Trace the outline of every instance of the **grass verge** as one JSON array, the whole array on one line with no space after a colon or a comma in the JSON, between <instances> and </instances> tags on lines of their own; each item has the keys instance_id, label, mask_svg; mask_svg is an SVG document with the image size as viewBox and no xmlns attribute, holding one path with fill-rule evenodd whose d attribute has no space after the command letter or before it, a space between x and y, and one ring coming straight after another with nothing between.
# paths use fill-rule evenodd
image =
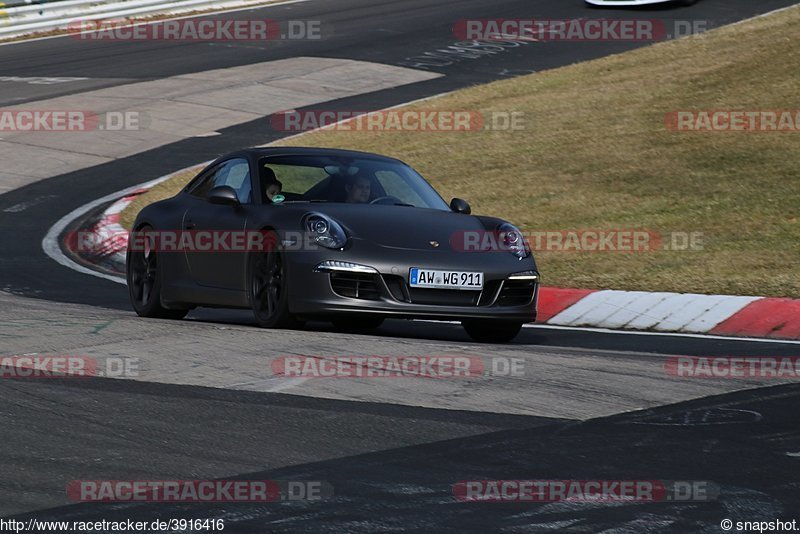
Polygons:
<instances>
[{"instance_id":1,"label":"grass verge","mask_svg":"<svg viewBox=\"0 0 800 534\"><path fill-rule=\"evenodd\" d=\"M675 132L665 128L665 115L676 110L764 110L797 109L800 51L794 35L800 22L799 7L691 38L663 43L622 54L524 77L478 86L414 105L408 109L524 112L527 128L515 132L489 131L456 133L320 131L294 138L282 144L338 147L376 152L398 157L418 169L446 198L457 196L469 199L474 212L502 216L529 231L648 229L657 233L702 232L703 249L686 251L662 250L642 253L541 251L536 254L546 283L552 286L800 297L800 133L723 133ZM139 200L142 204L170 194L184 183L177 179Z\"/></svg>"}]
</instances>

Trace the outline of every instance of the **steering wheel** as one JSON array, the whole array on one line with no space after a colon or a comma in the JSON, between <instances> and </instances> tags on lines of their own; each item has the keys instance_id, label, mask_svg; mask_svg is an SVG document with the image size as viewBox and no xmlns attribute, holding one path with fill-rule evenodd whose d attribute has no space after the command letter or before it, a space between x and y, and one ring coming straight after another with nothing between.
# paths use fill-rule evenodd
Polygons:
<instances>
[{"instance_id":1,"label":"steering wheel","mask_svg":"<svg viewBox=\"0 0 800 534\"><path fill-rule=\"evenodd\" d=\"M371 204L377 204L390 203L385 201L391 200L391 203L402 203L401 199L394 196L386 195L388 196L384 196L378 197L368 203Z\"/></svg>"}]
</instances>

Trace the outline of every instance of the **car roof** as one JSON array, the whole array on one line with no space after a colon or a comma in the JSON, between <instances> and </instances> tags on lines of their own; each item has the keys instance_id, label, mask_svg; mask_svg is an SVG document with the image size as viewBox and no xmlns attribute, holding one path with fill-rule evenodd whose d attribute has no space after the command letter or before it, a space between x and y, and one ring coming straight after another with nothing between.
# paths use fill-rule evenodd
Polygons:
<instances>
[{"instance_id":1,"label":"car roof","mask_svg":"<svg viewBox=\"0 0 800 534\"><path fill-rule=\"evenodd\" d=\"M405 164L404 162L395 158L372 153L349 150L330 148L304 147L296 147L288 146L286 147L274 147L252 148L247 149L228 154L216 159L220 160L238 156L246 157L251 156L259 157L282 156L322 156L343 157L368 159Z\"/></svg>"}]
</instances>

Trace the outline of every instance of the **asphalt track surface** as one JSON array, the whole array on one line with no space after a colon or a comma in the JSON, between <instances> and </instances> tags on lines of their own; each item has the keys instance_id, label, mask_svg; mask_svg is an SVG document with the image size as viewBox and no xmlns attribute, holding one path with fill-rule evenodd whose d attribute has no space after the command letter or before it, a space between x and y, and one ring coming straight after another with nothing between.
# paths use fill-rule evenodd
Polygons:
<instances>
[{"instance_id":1,"label":"asphalt track surface","mask_svg":"<svg viewBox=\"0 0 800 534\"><path fill-rule=\"evenodd\" d=\"M797 345L665 336L643 336L529 328L507 348L472 345L457 325L391 321L374 336L346 336L319 324L302 331L266 334L251 327L245 313L201 310L182 323L139 321L131 315L124 286L68 270L45 256L39 243L53 222L88 201L245 146L262 144L280 137L262 120L223 129L218 137L190 139L110 163L37 182L0 196L0 282L8 297L1 299L3 353L70 351L85 344L57 336L30 318L29 330L10 316L51 317L52 322L119 320L129 335L107 350L131 355L151 337L166 345L170 335L191 337L228 328L240 337L229 340L226 351L259 351L258 336L271 345L292 345L296 353L317 354L323 346L356 347L361 354L381 354L396 346L408 351L466 351L519 355L532 362L557 364L565 355L586 358L598 376L543 375L512 387L502 384L485 386L486 409L474 408L464 390L463 405L432 388L426 396L411 389L394 392L301 390L293 394L225 389L197 380L88 380L4 381L0 384L3 459L0 469L0 514L18 517L134 519L223 517L232 532L413 530L638 531L676 530L718 532L718 521L788 518L800 505L796 483L798 441L798 388L791 384L751 390L760 384L719 384L676 392L666 386L656 391L640 369L671 354L716 355L797 355ZM79 83L39 86L0 83L0 107L145 80L304 55L408 65L409 58L453 44L452 22L465 18L575 18L600 15L577 1L314 1L222 15L216 17L323 20L334 30L319 42L277 42L261 47L226 44L158 42L89 42L60 38L0 47L0 76L86 76ZM320 503L207 506L68 504L64 484L75 479L183 479L205 478L326 480L334 487L335 496ZM473 504L453 500L451 485L461 480L506 478L711 480L721 487L720 498L702 503L577 504ZM535 43L483 59L458 61L434 70L443 78L324 104L324 109L375 109L513 75L542 70L630 49L633 43ZM792 1L703 0L692 7L647 9L645 17L706 20L714 27L796 3ZM604 391L609 363L631 370L616 392ZM641 11L611 10L601 15L621 18L641 15ZM25 210L3 211L27 202ZM592 407L608 401L607 410Z\"/></svg>"}]
</instances>

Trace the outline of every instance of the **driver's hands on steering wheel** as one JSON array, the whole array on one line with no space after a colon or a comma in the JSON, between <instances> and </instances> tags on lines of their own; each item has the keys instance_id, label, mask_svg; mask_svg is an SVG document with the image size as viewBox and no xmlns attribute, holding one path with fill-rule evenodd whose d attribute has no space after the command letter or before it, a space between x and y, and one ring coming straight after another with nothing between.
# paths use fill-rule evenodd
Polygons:
<instances>
[{"instance_id":1,"label":"driver's hands on steering wheel","mask_svg":"<svg viewBox=\"0 0 800 534\"><path fill-rule=\"evenodd\" d=\"M371 204L382 204L386 203L388 204L387 200L391 200L393 204L403 204L403 202L398 198L394 196L388 195L378 197L369 202Z\"/></svg>"}]
</instances>

